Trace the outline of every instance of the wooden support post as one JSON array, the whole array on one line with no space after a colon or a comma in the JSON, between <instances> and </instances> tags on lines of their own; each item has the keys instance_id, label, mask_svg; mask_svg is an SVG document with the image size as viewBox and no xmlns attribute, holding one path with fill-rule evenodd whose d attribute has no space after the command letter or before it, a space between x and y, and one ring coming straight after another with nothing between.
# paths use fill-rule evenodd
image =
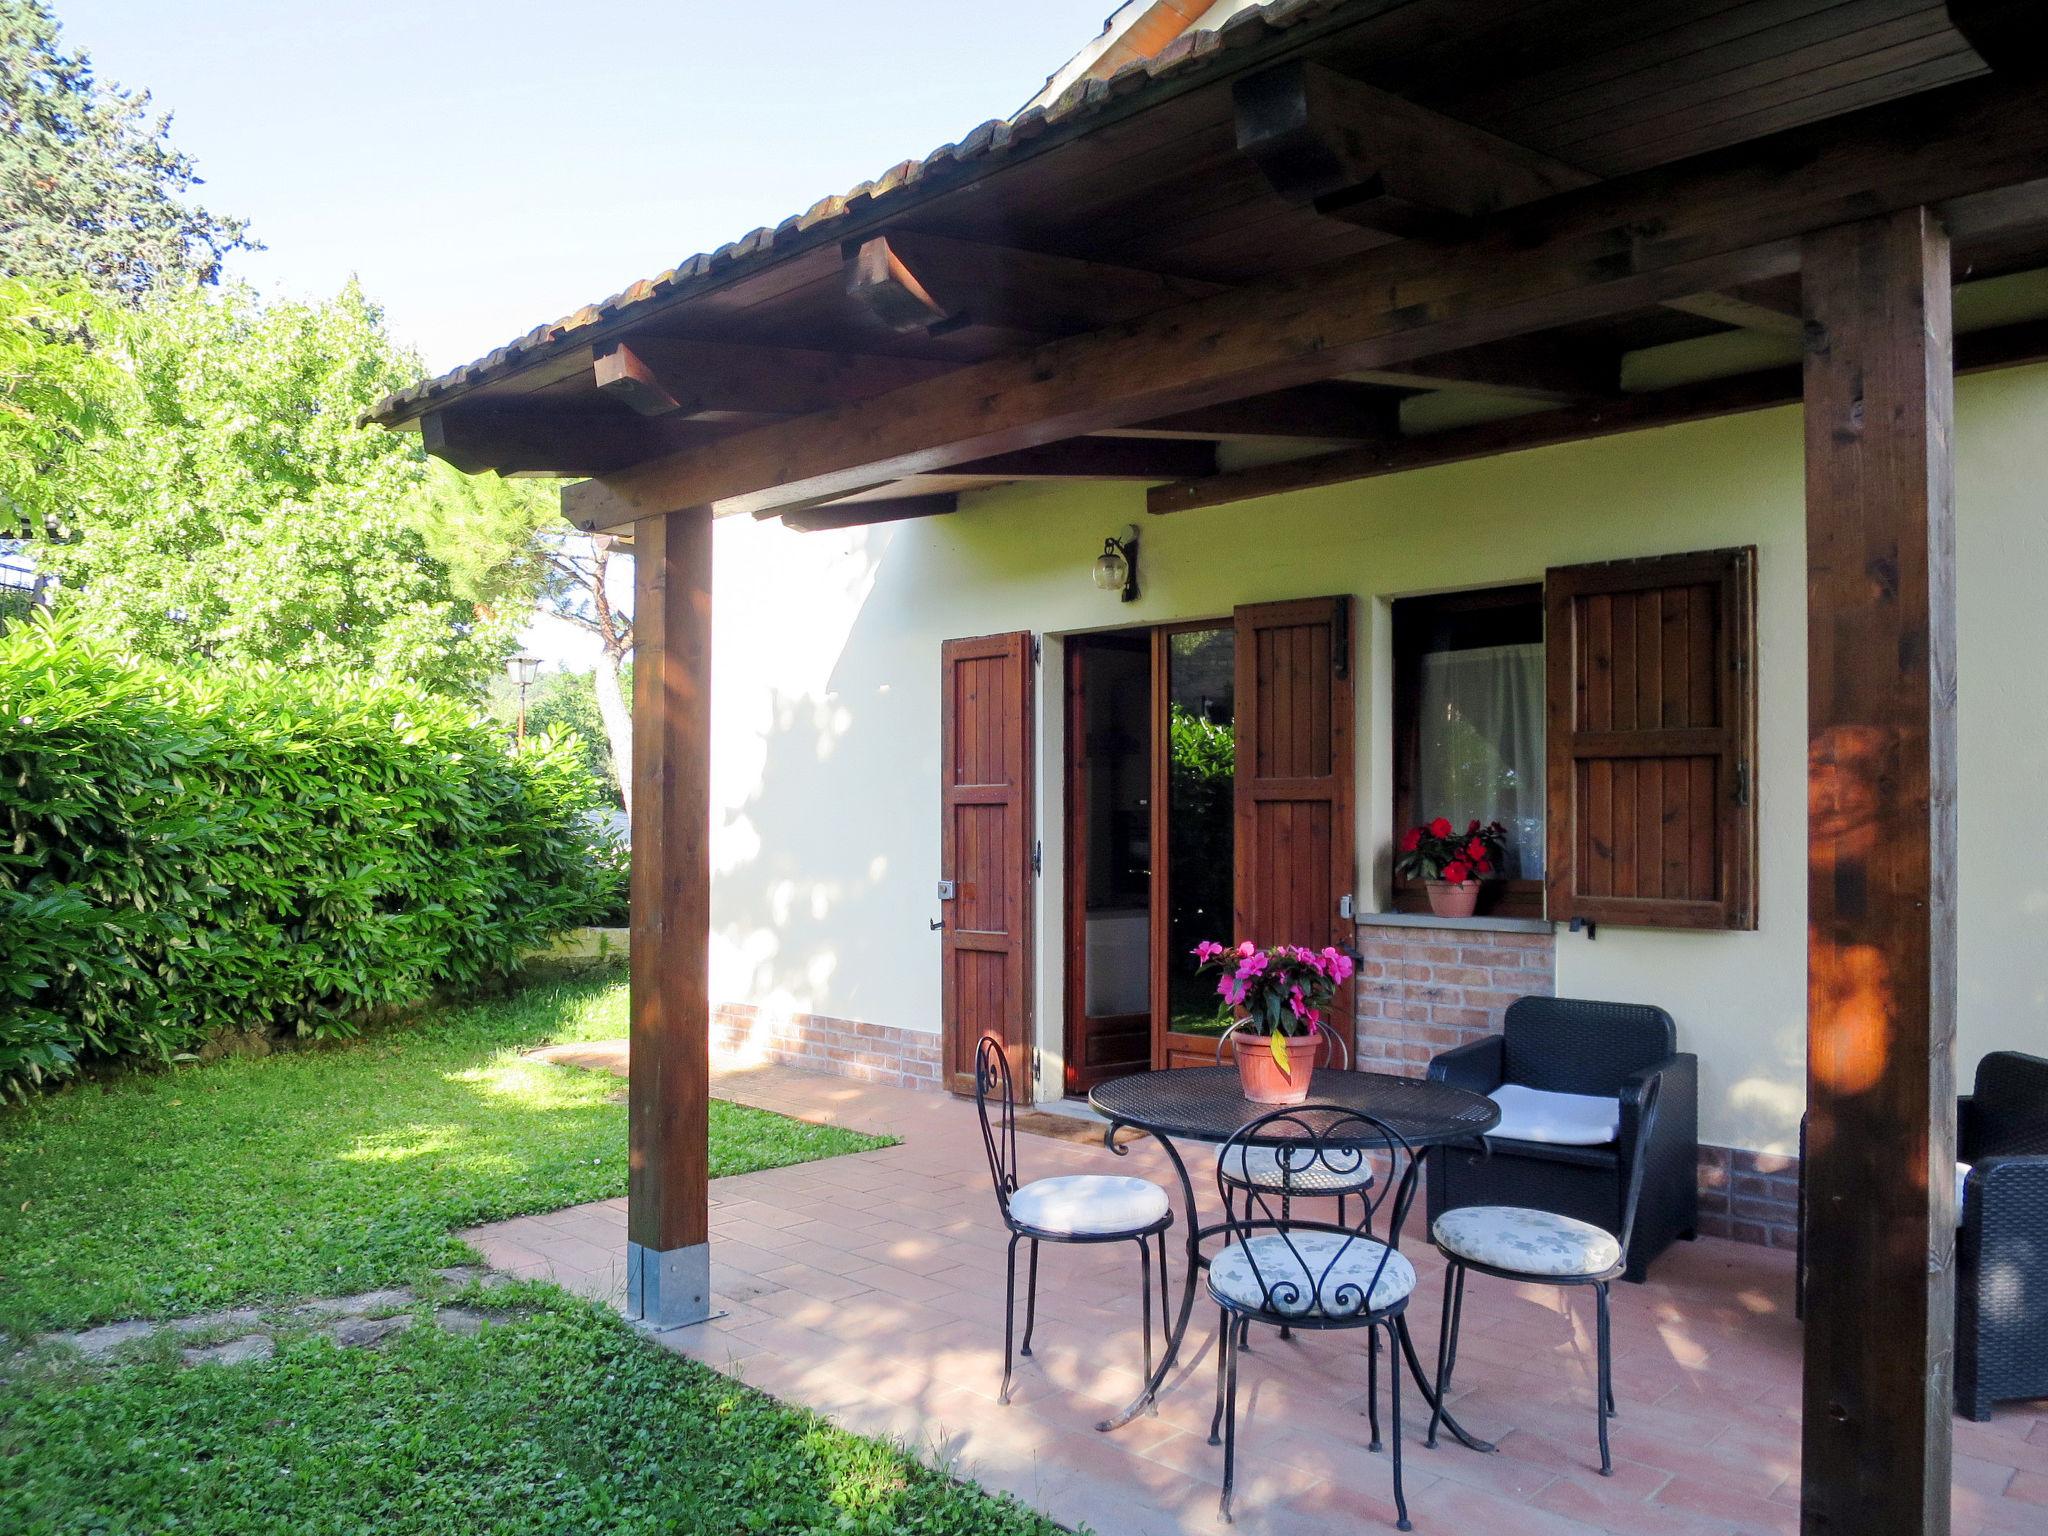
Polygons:
<instances>
[{"instance_id":1,"label":"wooden support post","mask_svg":"<svg viewBox=\"0 0 2048 1536\"><path fill-rule=\"evenodd\" d=\"M709 1315L708 1204L709 1000L709 767L712 537L709 511L683 511L643 518L635 524L635 637L630 964L628 1315L650 1327L667 1328L704 1320Z\"/></svg>"},{"instance_id":2,"label":"wooden support post","mask_svg":"<svg viewBox=\"0 0 2048 1536\"><path fill-rule=\"evenodd\" d=\"M1810 1536L1946 1536L1950 1518L1955 1116L1955 663L1950 276L1949 242L1932 212L1918 208L1811 235L1802 253L1809 343L1805 367L1809 668L1809 1075L1802 1529Z\"/></svg>"}]
</instances>

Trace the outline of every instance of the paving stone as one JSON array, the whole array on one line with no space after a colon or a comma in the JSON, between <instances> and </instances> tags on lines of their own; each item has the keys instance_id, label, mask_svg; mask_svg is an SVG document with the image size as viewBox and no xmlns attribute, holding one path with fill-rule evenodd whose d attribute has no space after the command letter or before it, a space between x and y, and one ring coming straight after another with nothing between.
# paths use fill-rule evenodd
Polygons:
<instances>
[{"instance_id":1,"label":"paving stone","mask_svg":"<svg viewBox=\"0 0 2048 1536\"><path fill-rule=\"evenodd\" d=\"M296 1310L306 1314L345 1315L392 1311L412 1305L414 1294L410 1287L393 1287L342 1297L318 1298L305 1303Z\"/></svg>"},{"instance_id":2,"label":"paving stone","mask_svg":"<svg viewBox=\"0 0 2048 1536\"><path fill-rule=\"evenodd\" d=\"M194 1366L205 1364L234 1365L272 1358L275 1345L269 1335L251 1334L218 1345L186 1348L182 1352L184 1363Z\"/></svg>"},{"instance_id":3,"label":"paving stone","mask_svg":"<svg viewBox=\"0 0 2048 1536\"><path fill-rule=\"evenodd\" d=\"M158 1324L142 1320L131 1320L105 1324L79 1333L44 1335L45 1342L65 1343L93 1361L105 1361L124 1346L152 1336L157 1330Z\"/></svg>"},{"instance_id":4,"label":"paving stone","mask_svg":"<svg viewBox=\"0 0 2048 1536\"><path fill-rule=\"evenodd\" d=\"M416 1320L411 1314L379 1318L352 1317L343 1319L331 1331L331 1337L338 1346L346 1348L374 1347L390 1337L411 1327Z\"/></svg>"},{"instance_id":5,"label":"paving stone","mask_svg":"<svg viewBox=\"0 0 2048 1536\"><path fill-rule=\"evenodd\" d=\"M222 1329L251 1330L263 1320L259 1309L245 1307L211 1312L175 1320L165 1325L182 1335Z\"/></svg>"},{"instance_id":6,"label":"paving stone","mask_svg":"<svg viewBox=\"0 0 2048 1536\"><path fill-rule=\"evenodd\" d=\"M487 1289L495 1289L514 1283L515 1277L497 1269L481 1265L457 1265L435 1270L436 1276L451 1285L461 1287L476 1283Z\"/></svg>"},{"instance_id":7,"label":"paving stone","mask_svg":"<svg viewBox=\"0 0 2048 1536\"><path fill-rule=\"evenodd\" d=\"M491 1319L483 1313L462 1306L445 1306L437 1309L433 1316L433 1323L442 1330L461 1336L473 1336Z\"/></svg>"}]
</instances>

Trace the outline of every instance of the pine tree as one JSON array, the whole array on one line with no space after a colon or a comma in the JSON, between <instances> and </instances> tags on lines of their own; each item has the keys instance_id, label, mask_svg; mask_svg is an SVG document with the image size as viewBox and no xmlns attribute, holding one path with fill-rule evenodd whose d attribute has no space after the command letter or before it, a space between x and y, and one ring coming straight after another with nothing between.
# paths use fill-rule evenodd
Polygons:
<instances>
[{"instance_id":1,"label":"pine tree","mask_svg":"<svg viewBox=\"0 0 2048 1536\"><path fill-rule=\"evenodd\" d=\"M185 197L201 181L192 158L171 146L169 114L153 114L148 92L130 92L96 78L87 54L66 52L55 15L42 0L0 0L0 276L81 283L125 301L194 281L217 282L225 256L238 249L254 249L245 222L215 214Z\"/></svg>"}]
</instances>

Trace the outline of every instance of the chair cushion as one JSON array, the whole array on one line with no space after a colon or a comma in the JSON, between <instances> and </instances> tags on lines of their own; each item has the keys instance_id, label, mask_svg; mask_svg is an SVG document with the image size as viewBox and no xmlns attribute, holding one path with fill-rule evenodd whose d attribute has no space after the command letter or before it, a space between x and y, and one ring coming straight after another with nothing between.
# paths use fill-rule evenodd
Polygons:
<instances>
[{"instance_id":1,"label":"chair cushion","mask_svg":"<svg viewBox=\"0 0 2048 1536\"><path fill-rule=\"evenodd\" d=\"M1963 1207L1967 1182L1974 1165L1970 1163L1958 1161L1956 1165L1955 1182L1956 1224L1959 1229L1964 1223L1964 1214Z\"/></svg>"},{"instance_id":2,"label":"chair cushion","mask_svg":"<svg viewBox=\"0 0 2048 1536\"><path fill-rule=\"evenodd\" d=\"M1168 1215L1168 1197L1162 1186L1133 1176L1077 1175L1041 1179L1024 1185L1010 1196L1009 1211L1015 1221L1042 1232L1073 1235L1094 1235L1141 1231Z\"/></svg>"},{"instance_id":3,"label":"chair cushion","mask_svg":"<svg viewBox=\"0 0 2048 1536\"><path fill-rule=\"evenodd\" d=\"M1621 1244L1612 1234L1587 1222L1549 1212L1509 1206L1473 1206L1449 1210L1435 1220L1432 1231L1436 1243L1453 1256L1495 1269L1537 1276L1572 1277L1597 1274L1613 1268L1622 1258Z\"/></svg>"},{"instance_id":4,"label":"chair cushion","mask_svg":"<svg viewBox=\"0 0 2048 1536\"><path fill-rule=\"evenodd\" d=\"M1417 1276L1408 1259L1375 1240L1315 1231L1297 1231L1284 1235L1273 1233L1226 1246L1211 1262L1207 1284L1214 1299L1246 1310L1288 1316L1353 1317L1390 1307L1413 1292ZM1363 1289L1372 1283L1369 1305Z\"/></svg>"},{"instance_id":5,"label":"chair cushion","mask_svg":"<svg viewBox=\"0 0 2048 1536\"><path fill-rule=\"evenodd\" d=\"M1620 1101L1616 1098L1546 1091L1508 1083L1488 1095L1501 1111L1501 1122L1488 1135L1521 1140L1564 1145L1595 1146L1613 1143L1620 1133Z\"/></svg>"},{"instance_id":6,"label":"chair cushion","mask_svg":"<svg viewBox=\"0 0 2048 1536\"><path fill-rule=\"evenodd\" d=\"M1283 1170L1280 1156L1289 1149L1233 1143L1223 1148L1218 1157L1219 1170L1227 1181L1261 1190L1309 1196L1358 1192L1370 1188L1375 1180L1369 1159L1360 1155L1353 1166L1351 1154L1339 1152L1334 1159L1308 1152L1294 1152Z\"/></svg>"}]
</instances>

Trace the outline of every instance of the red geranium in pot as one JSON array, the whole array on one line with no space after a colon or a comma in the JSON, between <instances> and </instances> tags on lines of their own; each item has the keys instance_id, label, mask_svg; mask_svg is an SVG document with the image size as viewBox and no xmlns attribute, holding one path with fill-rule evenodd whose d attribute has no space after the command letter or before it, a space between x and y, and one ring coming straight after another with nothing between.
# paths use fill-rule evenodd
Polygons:
<instances>
[{"instance_id":1,"label":"red geranium in pot","mask_svg":"<svg viewBox=\"0 0 2048 1536\"><path fill-rule=\"evenodd\" d=\"M1497 821L1483 825L1474 818L1461 834L1448 818L1440 816L1424 825L1409 829L1402 838L1395 868L1402 877L1425 881L1433 913L1445 917L1470 917L1475 910L1482 880L1492 878L1503 862L1507 829Z\"/></svg>"},{"instance_id":2,"label":"red geranium in pot","mask_svg":"<svg viewBox=\"0 0 2048 1536\"><path fill-rule=\"evenodd\" d=\"M1318 950L1284 945L1261 949L1247 940L1231 948L1206 940L1193 951L1200 972L1219 971L1218 995L1235 1016L1230 1029L1245 1097L1260 1103L1300 1103L1306 1100L1324 1029L1323 1013L1355 969L1351 957L1331 946Z\"/></svg>"}]
</instances>

